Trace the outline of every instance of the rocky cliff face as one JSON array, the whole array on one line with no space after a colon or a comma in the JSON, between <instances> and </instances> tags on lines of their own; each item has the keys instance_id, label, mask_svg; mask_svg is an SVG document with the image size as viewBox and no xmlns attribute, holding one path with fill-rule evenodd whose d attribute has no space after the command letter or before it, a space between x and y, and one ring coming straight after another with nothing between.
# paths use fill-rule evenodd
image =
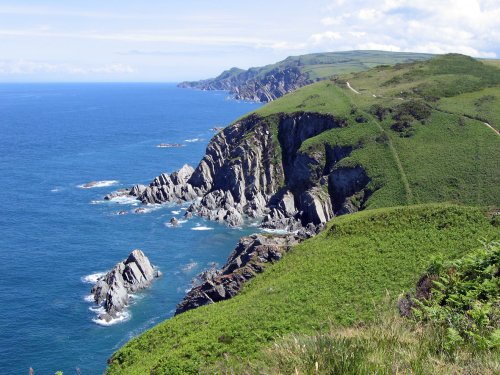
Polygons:
<instances>
[{"instance_id":1,"label":"rocky cliff face","mask_svg":"<svg viewBox=\"0 0 500 375\"><path fill-rule=\"evenodd\" d=\"M130 296L128 294L147 287L151 284L153 279L160 276L160 272L153 268L149 260L141 250L136 249L130 253L127 259L116 264L114 268L96 282L91 291L94 296L95 303L104 307L105 313L101 314L98 318L109 322L109 321L118 317L119 313L127 306Z\"/></svg>"},{"instance_id":2,"label":"rocky cliff face","mask_svg":"<svg viewBox=\"0 0 500 375\"><path fill-rule=\"evenodd\" d=\"M226 90L237 99L261 102L269 102L297 89L313 82L309 77L307 73L302 73L298 67L277 67L263 74L259 74L259 70L255 69L250 69L246 71L235 69L225 72L213 79L191 82L182 82L178 87L189 88L193 88L205 90Z\"/></svg>"},{"instance_id":3,"label":"rocky cliff face","mask_svg":"<svg viewBox=\"0 0 500 375\"><path fill-rule=\"evenodd\" d=\"M365 188L370 180L361 166L350 168L337 168L338 162L350 154L353 147L340 147L323 144L311 151L300 149L304 141L331 129L346 126L345 121L332 116L314 113L279 114L265 119L253 114L219 132L209 143L204 157L195 169L186 165L170 175L163 174L154 179L149 186L137 185L123 193L135 196L144 203L155 203L193 201L186 215L197 214L208 219L227 223L232 226L242 225L245 217L260 218L264 227L298 232L305 237L315 234L335 213L340 214L357 210L359 203L369 195Z\"/></svg>"}]
</instances>

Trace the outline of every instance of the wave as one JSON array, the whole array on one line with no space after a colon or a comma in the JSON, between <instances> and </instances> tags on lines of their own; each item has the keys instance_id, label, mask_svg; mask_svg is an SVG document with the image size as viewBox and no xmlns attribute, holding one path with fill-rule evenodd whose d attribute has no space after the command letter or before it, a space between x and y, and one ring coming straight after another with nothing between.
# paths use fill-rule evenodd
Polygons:
<instances>
[{"instance_id":1,"label":"wave","mask_svg":"<svg viewBox=\"0 0 500 375\"><path fill-rule=\"evenodd\" d=\"M182 219L180 219L178 220L176 225L174 225L171 223L170 222L164 223L165 226L169 228L180 226L180 225L185 223L189 220Z\"/></svg>"},{"instance_id":2,"label":"wave","mask_svg":"<svg viewBox=\"0 0 500 375\"><path fill-rule=\"evenodd\" d=\"M189 263L182 267L182 271L186 273L192 270L198 266L198 263L193 261Z\"/></svg>"},{"instance_id":3,"label":"wave","mask_svg":"<svg viewBox=\"0 0 500 375\"><path fill-rule=\"evenodd\" d=\"M115 180L103 180L101 181L92 181L84 184L78 185L76 186L83 189L107 187L115 185L119 183L119 181Z\"/></svg>"},{"instance_id":4,"label":"wave","mask_svg":"<svg viewBox=\"0 0 500 375\"><path fill-rule=\"evenodd\" d=\"M82 282L91 284L95 284L98 280L98 279L107 274L104 272L98 272L96 273L87 275L82 277L81 280Z\"/></svg>"},{"instance_id":5,"label":"wave","mask_svg":"<svg viewBox=\"0 0 500 375\"><path fill-rule=\"evenodd\" d=\"M86 302L92 303L96 300L94 300L94 295L92 294L85 296L84 299Z\"/></svg>"},{"instance_id":6,"label":"wave","mask_svg":"<svg viewBox=\"0 0 500 375\"><path fill-rule=\"evenodd\" d=\"M298 231L290 231L282 229L281 229L262 228L261 229L262 233L263 232L275 234L293 234L297 232Z\"/></svg>"},{"instance_id":7,"label":"wave","mask_svg":"<svg viewBox=\"0 0 500 375\"><path fill-rule=\"evenodd\" d=\"M191 139L186 139L185 142L192 143L199 142L205 140L202 138L193 138Z\"/></svg>"},{"instance_id":8,"label":"wave","mask_svg":"<svg viewBox=\"0 0 500 375\"><path fill-rule=\"evenodd\" d=\"M59 192L63 189L59 188L54 188L50 190L51 192L56 193L54 192Z\"/></svg>"},{"instance_id":9,"label":"wave","mask_svg":"<svg viewBox=\"0 0 500 375\"><path fill-rule=\"evenodd\" d=\"M127 311L123 311L119 313L117 313L117 318L114 318L109 321L107 321L98 317L97 317L91 320L98 325L104 326L108 326L115 325L115 324L127 321L131 318L131 314Z\"/></svg>"},{"instance_id":10,"label":"wave","mask_svg":"<svg viewBox=\"0 0 500 375\"><path fill-rule=\"evenodd\" d=\"M159 209L163 208L163 206L159 204L149 204L145 206L143 206L134 210L134 213L139 214L146 214Z\"/></svg>"},{"instance_id":11,"label":"wave","mask_svg":"<svg viewBox=\"0 0 500 375\"><path fill-rule=\"evenodd\" d=\"M213 230L214 228L203 226L197 226L193 228L190 229L193 230L198 231L202 231Z\"/></svg>"},{"instance_id":12,"label":"wave","mask_svg":"<svg viewBox=\"0 0 500 375\"><path fill-rule=\"evenodd\" d=\"M122 195L124 196L118 196L111 199L108 201L114 203L126 205L124 204L137 205L139 204L139 202L136 197L127 195Z\"/></svg>"},{"instance_id":13,"label":"wave","mask_svg":"<svg viewBox=\"0 0 500 375\"><path fill-rule=\"evenodd\" d=\"M170 212L173 213L171 214L177 215L181 213L181 211L175 210Z\"/></svg>"}]
</instances>

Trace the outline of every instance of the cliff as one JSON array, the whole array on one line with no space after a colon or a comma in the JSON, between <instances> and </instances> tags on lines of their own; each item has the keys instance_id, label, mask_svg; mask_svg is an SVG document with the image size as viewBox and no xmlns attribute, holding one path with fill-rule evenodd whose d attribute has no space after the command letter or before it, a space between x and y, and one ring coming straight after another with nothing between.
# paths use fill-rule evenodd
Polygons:
<instances>
[{"instance_id":1,"label":"cliff","mask_svg":"<svg viewBox=\"0 0 500 375\"><path fill-rule=\"evenodd\" d=\"M136 185L129 193L145 203L157 203L195 200L188 209L187 215L197 214L208 219L227 223L230 227L242 225L245 218L257 218L265 228L300 232L303 237L314 235L337 212L342 213L354 211L354 207L346 208L350 197L366 189L369 179L361 166L350 168L336 168L337 163L350 155L352 147L332 147L327 143L312 153L300 150L302 143L331 129L346 127L347 123L345 119L323 114L299 112L291 114L281 114L265 117L250 115L219 132L209 143L204 157L195 169L186 166L170 175L163 174L154 179L149 186Z\"/></svg>"},{"instance_id":2,"label":"cliff","mask_svg":"<svg viewBox=\"0 0 500 375\"><path fill-rule=\"evenodd\" d=\"M347 52L321 53L290 57L280 62L262 67L251 68L247 70L232 68L225 71L215 78L198 81L180 83L178 87L206 90L227 90L236 99L264 102L269 102L308 84L343 73L367 70L377 65L387 64L392 65L398 63L427 59L433 55L426 54L385 52L379 51L349 51Z\"/></svg>"}]
</instances>

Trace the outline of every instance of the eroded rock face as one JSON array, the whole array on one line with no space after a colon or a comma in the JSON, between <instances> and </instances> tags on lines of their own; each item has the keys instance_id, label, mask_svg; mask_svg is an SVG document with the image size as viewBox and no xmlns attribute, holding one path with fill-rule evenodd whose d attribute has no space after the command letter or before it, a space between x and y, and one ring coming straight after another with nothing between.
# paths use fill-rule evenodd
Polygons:
<instances>
[{"instance_id":1,"label":"eroded rock face","mask_svg":"<svg viewBox=\"0 0 500 375\"><path fill-rule=\"evenodd\" d=\"M98 280L91 290L96 304L100 305L102 304L106 312L100 315L99 318L108 321L117 317L120 312L127 306L130 297L129 293L146 288L150 285L153 280L161 275L159 271L154 269L149 260L141 250L136 249L131 252L127 259L115 265L112 270Z\"/></svg>"},{"instance_id":2,"label":"eroded rock face","mask_svg":"<svg viewBox=\"0 0 500 375\"><path fill-rule=\"evenodd\" d=\"M213 269L206 271L199 275L200 284L194 287L185 297L181 303L177 306L176 315L194 308L231 298L239 292L245 282L264 270L265 264L280 260L284 254L290 250L292 246L299 242L299 237L291 234L287 235L283 235L267 236L259 234L255 234L250 236L241 238L238 244L229 257L225 265L219 270Z\"/></svg>"},{"instance_id":3,"label":"eroded rock face","mask_svg":"<svg viewBox=\"0 0 500 375\"><path fill-rule=\"evenodd\" d=\"M271 119L253 114L219 132L208 144L205 155L196 168L185 165L178 171L169 175L164 173L155 178L149 186L137 185L130 189L130 195L135 196L144 203L192 202L187 212L212 220L226 223L230 226L241 226L246 218L261 218L263 227L289 231L302 231L306 236L315 235L317 229L333 217L334 213L341 214L357 210L367 196L361 193L369 181L362 168L336 168L336 164L351 153L352 147L331 146L327 144L312 151L301 149L302 144L307 140L331 129L346 126L346 121L329 115L313 113L278 114Z\"/></svg>"}]
</instances>

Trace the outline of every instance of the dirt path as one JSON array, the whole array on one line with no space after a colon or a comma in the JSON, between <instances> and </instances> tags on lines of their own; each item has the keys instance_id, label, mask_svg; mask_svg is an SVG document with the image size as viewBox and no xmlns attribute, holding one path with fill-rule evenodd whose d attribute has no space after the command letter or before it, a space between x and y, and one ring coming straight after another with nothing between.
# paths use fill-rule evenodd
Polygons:
<instances>
[{"instance_id":1,"label":"dirt path","mask_svg":"<svg viewBox=\"0 0 500 375\"><path fill-rule=\"evenodd\" d=\"M352 87L349 82L346 82L348 88L354 92L354 93L359 94L361 93L359 92Z\"/></svg>"},{"instance_id":2,"label":"dirt path","mask_svg":"<svg viewBox=\"0 0 500 375\"><path fill-rule=\"evenodd\" d=\"M492 130L498 135L500 136L500 132L498 131L488 123L484 122L484 124Z\"/></svg>"}]
</instances>

